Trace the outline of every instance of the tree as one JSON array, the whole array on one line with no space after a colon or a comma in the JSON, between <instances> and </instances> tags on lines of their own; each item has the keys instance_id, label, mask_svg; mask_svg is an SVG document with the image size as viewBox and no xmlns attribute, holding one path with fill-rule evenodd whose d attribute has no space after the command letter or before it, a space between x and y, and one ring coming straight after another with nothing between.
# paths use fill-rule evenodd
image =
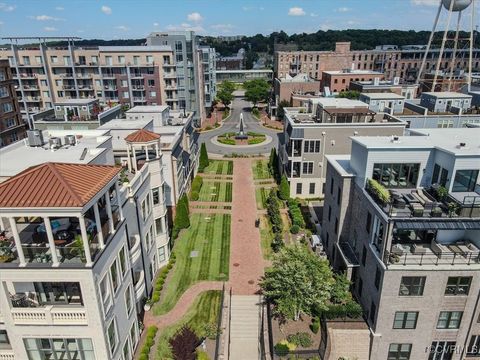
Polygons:
<instances>
[{"instance_id":1,"label":"tree","mask_svg":"<svg viewBox=\"0 0 480 360\"><path fill-rule=\"evenodd\" d=\"M302 313L312 315L312 308L321 309L326 309L330 299L330 292L334 283L333 276L328 261L320 258L304 246L296 245L282 248L274 258L272 267L267 269L260 285L266 298L276 306L274 310L277 315L297 321Z\"/></svg>"},{"instance_id":2,"label":"tree","mask_svg":"<svg viewBox=\"0 0 480 360\"><path fill-rule=\"evenodd\" d=\"M189 208L188 199L185 193L179 200L176 207L176 211L172 233L172 238L176 238L181 229L185 229L190 226L189 215Z\"/></svg>"},{"instance_id":3,"label":"tree","mask_svg":"<svg viewBox=\"0 0 480 360\"><path fill-rule=\"evenodd\" d=\"M207 166L208 168L209 162L209 160L207 151L205 143L202 143L201 146L200 152L199 163L198 172L202 173Z\"/></svg>"},{"instance_id":4,"label":"tree","mask_svg":"<svg viewBox=\"0 0 480 360\"><path fill-rule=\"evenodd\" d=\"M174 359L179 360L195 360L196 358L195 350L200 345L200 341L197 335L188 327L184 326L176 333L174 337L169 340L169 341Z\"/></svg>"},{"instance_id":5,"label":"tree","mask_svg":"<svg viewBox=\"0 0 480 360\"><path fill-rule=\"evenodd\" d=\"M267 101L270 93L270 86L268 82L262 79L257 79L251 80L245 82L243 86L246 89L245 94L245 98L249 101L254 103L254 107L256 107L257 103L261 101Z\"/></svg>"},{"instance_id":6,"label":"tree","mask_svg":"<svg viewBox=\"0 0 480 360\"><path fill-rule=\"evenodd\" d=\"M233 93L235 90L235 86L232 82L228 81L223 81L219 86L217 93L217 98L227 107L229 106L234 97L233 98Z\"/></svg>"},{"instance_id":7,"label":"tree","mask_svg":"<svg viewBox=\"0 0 480 360\"><path fill-rule=\"evenodd\" d=\"M290 196L290 190L289 186L288 181L285 175L283 175L280 182L279 191L279 195L280 199L285 200L287 200Z\"/></svg>"},{"instance_id":8,"label":"tree","mask_svg":"<svg viewBox=\"0 0 480 360\"><path fill-rule=\"evenodd\" d=\"M350 290L351 283L345 274L335 274L334 279L335 281L331 291L331 302L335 304L345 304L352 300L352 296Z\"/></svg>"},{"instance_id":9,"label":"tree","mask_svg":"<svg viewBox=\"0 0 480 360\"><path fill-rule=\"evenodd\" d=\"M340 98L355 99L355 100L359 99L360 95L360 92L355 90L347 90L349 91L344 91L339 93L338 96Z\"/></svg>"},{"instance_id":10,"label":"tree","mask_svg":"<svg viewBox=\"0 0 480 360\"><path fill-rule=\"evenodd\" d=\"M281 100L277 108L277 116L279 119L283 119L285 114L284 108L290 106L290 102L286 100Z\"/></svg>"},{"instance_id":11,"label":"tree","mask_svg":"<svg viewBox=\"0 0 480 360\"><path fill-rule=\"evenodd\" d=\"M245 66L247 70L249 70L253 68L255 62L258 60L259 56L257 52L250 50L246 52L245 59Z\"/></svg>"},{"instance_id":12,"label":"tree","mask_svg":"<svg viewBox=\"0 0 480 360\"><path fill-rule=\"evenodd\" d=\"M278 180L278 156L275 148L272 148L271 151L268 165L270 173L274 178L277 182Z\"/></svg>"}]
</instances>

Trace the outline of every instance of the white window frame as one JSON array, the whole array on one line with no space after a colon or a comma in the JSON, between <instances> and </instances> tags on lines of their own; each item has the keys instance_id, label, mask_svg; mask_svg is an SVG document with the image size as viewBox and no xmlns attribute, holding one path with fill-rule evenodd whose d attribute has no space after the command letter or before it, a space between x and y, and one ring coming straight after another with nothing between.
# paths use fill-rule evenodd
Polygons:
<instances>
[{"instance_id":1,"label":"white window frame","mask_svg":"<svg viewBox=\"0 0 480 360\"><path fill-rule=\"evenodd\" d=\"M107 340L109 344L109 349L112 356L118 348L118 340L119 342L118 335L118 330L117 325L115 319L115 317L113 317L113 318L107 327ZM110 341L109 330L113 323L115 342L115 344L113 348L112 349L112 345Z\"/></svg>"}]
</instances>

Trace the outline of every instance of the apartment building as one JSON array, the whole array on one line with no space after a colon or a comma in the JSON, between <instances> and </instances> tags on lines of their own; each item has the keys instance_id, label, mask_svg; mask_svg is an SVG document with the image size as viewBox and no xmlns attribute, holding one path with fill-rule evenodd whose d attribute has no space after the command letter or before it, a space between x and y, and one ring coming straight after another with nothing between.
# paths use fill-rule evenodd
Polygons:
<instances>
[{"instance_id":1,"label":"apartment building","mask_svg":"<svg viewBox=\"0 0 480 360\"><path fill-rule=\"evenodd\" d=\"M327 175L321 237L330 260L336 269L346 271L353 282L353 292L365 311L365 317L371 329L371 360L398 359L413 360L480 359L480 328L478 303L480 290L480 187L479 183L480 155L478 144L480 128L466 129L438 129L418 130L411 136L385 137L352 137L351 153L347 155L327 155Z\"/></svg>"},{"instance_id":2,"label":"apartment building","mask_svg":"<svg viewBox=\"0 0 480 360\"><path fill-rule=\"evenodd\" d=\"M157 32L152 33L146 38L147 45L154 46L170 46L174 55L174 68L176 69L175 86L172 90L171 94L178 100L178 108L183 109L194 114L194 121L198 126L203 118L205 118L207 109L211 107L211 103L214 99L216 95L216 87L211 85L213 80L215 80L215 50L199 46L199 37L192 31L175 31L167 33Z\"/></svg>"},{"instance_id":3,"label":"apartment building","mask_svg":"<svg viewBox=\"0 0 480 360\"><path fill-rule=\"evenodd\" d=\"M290 185L290 197L313 198L323 197L326 172L326 165L325 156L331 154L349 154L351 149L351 136L376 136L403 135L405 127L405 122L370 111L365 103L355 100L336 98L317 98L308 100L308 106L297 108L285 108L283 139L279 147L279 156L282 173L286 175Z\"/></svg>"},{"instance_id":4,"label":"apartment building","mask_svg":"<svg viewBox=\"0 0 480 360\"><path fill-rule=\"evenodd\" d=\"M275 100L277 104L283 101L291 102L292 95L301 94L318 94L320 91L320 82L310 77L306 74L298 74L293 77L287 74L284 78L276 78L274 81L274 92Z\"/></svg>"},{"instance_id":5,"label":"apartment building","mask_svg":"<svg viewBox=\"0 0 480 360\"><path fill-rule=\"evenodd\" d=\"M383 80L363 81L351 81L349 86L349 90L353 90L357 91L361 93L393 93L404 96L407 99L414 99L417 95L418 85L414 84L400 84L400 78L396 78L393 80Z\"/></svg>"},{"instance_id":6,"label":"apartment building","mask_svg":"<svg viewBox=\"0 0 480 360\"><path fill-rule=\"evenodd\" d=\"M162 155L158 135L131 133L126 139L130 155L127 167L114 166L111 136L102 130L67 131L63 130L37 131L30 132L28 142L19 142L0 149L2 181L0 185L0 225L1 229L0 254L1 281L0 294L0 331L2 338L0 357L11 360L44 358L59 359L131 359L138 344L141 330L138 325L138 315L143 309L143 302L152 289L154 276L160 267L166 264L169 256L168 229L165 219L166 210L163 189ZM66 144L57 146L57 139L64 139Z\"/></svg>"},{"instance_id":7,"label":"apartment building","mask_svg":"<svg viewBox=\"0 0 480 360\"><path fill-rule=\"evenodd\" d=\"M322 76L322 80L321 87L322 91L330 95L331 93L336 94L349 90L350 84L353 81L378 81L383 80L384 74L378 72L367 70L360 70L345 69L338 71L323 71Z\"/></svg>"},{"instance_id":8,"label":"apartment building","mask_svg":"<svg viewBox=\"0 0 480 360\"><path fill-rule=\"evenodd\" d=\"M404 106L405 100L404 96L399 95L395 93L361 93L359 99L369 105L369 110L376 112L386 112L391 114L402 113L404 112Z\"/></svg>"},{"instance_id":9,"label":"apartment building","mask_svg":"<svg viewBox=\"0 0 480 360\"><path fill-rule=\"evenodd\" d=\"M67 47L46 47L43 42L35 46L24 46L12 44L10 48L0 48L0 59L8 59L11 67L21 111L25 119L38 112L52 107L54 103L58 103L70 99L98 99L105 105L121 104L130 107L137 105L166 104L175 109L179 107L177 97L173 94L176 87L175 61L171 47L167 46L121 46L77 47L71 41Z\"/></svg>"},{"instance_id":10,"label":"apartment building","mask_svg":"<svg viewBox=\"0 0 480 360\"><path fill-rule=\"evenodd\" d=\"M21 117L20 110L16 95L11 69L7 60L0 60L0 147L7 145L25 137L27 125Z\"/></svg>"},{"instance_id":11,"label":"apartment building","mask_svg":"<svg viewBox=\"0 0 480 360\"><path fill-rule=\"evenodd\" d=\"M425 46L385 47L378 47L372 50L351 50L350 42L337 42L334 51L276 51L274 57L274 68L276 77L284 77L287 73L293 76L299 73L305 73L314 78L321 80L323 71L340 71L345 69L377 71L383 73L386 79L391 80L398 76L404 82L415 82L424 56ZM458 49L454 66L454 70L468 70L469 49ZM429 74L436 66L440 49L431 49L428 56L424 72ZM445 49L442 58L439 70L450 71L453 49ZM477 72L480 68L480 49L473 49L473 69Z\"/></svg>"}]
</instances>

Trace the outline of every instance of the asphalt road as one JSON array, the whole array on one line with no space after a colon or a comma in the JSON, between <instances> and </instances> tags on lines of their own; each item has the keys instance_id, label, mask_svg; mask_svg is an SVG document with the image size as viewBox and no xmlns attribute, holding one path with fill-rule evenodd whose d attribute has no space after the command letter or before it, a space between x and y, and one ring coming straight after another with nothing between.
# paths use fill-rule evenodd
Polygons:
<instances>
[{"instance_id":1,"label":"asphalt road","mask_svg":"<svg viewBox=\"0 0 480 360\"><path fill-rule=\"evenodd\" d=\"M205 142L208 152L221 155L234 153L253 154L263 154L270 153L272 147L278 148L279 135L280 137L282 133L263 127L259 122L251 113L250 103L241 98L235 98L231 105L231 116L220 128L199 134L199 143ZM243 113L244 127L245 132L251 131L268 135L272 137L272 142L265 145L260 144L258 145L245 148L226 147L214 144L210 140L221 134L229 132L237 132L239 128L240 113Z\"/></svg>"}]
</instances>

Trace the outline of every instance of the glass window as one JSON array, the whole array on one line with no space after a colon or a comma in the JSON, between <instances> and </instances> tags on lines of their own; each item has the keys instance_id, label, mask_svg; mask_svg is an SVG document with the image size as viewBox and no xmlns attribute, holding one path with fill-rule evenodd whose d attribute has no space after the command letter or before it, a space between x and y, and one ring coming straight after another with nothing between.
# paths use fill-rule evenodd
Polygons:
<instances>
[{"instance_id":1,"label":"glass window","mask_svg":"<svg viewBox=\"0 0 480 360\"><path fill-rule=\"evenodd\" d=\"M132 295L132 293L131 286L128 286L125 292L125 301L127 313L127 316L130 316L131 313L133 308Z\"/></svg>"},{"instance_id":2,"label":"glass window","mask_svg":"<svg viewBox=\"0 0 480 360\"><path fill-rule=\"evenodd\" d=\"M111 301L111 294L109 282L109 278L108 274L106 274L100 283L100 291L101 293L104 306L105 313L107 312L109 307L110 307Z\"/></svg>"},{"instance_id":3,"label":"glass window","mask_svg":"<svg viewBox=\"0 0 480 360\"><path fill-rule=\"evenodd\" d=\"M8 345L10 344L8 336L6 330L0 330L0 348L2 344L3 345Z\"/></svg>"},{"instance_id":4,"label":"glass window","mask_svg":"<svg viewBox=\"0 0 480 360\"><path fill-rule=\"evenodd\" d=\"M315 185L317 184L313 183L310 183L309 186L309 194L311 195L315 194Z\"/></svg>"},{"instance_id":5,"label":"glass window","mask_svg":"<svg viewBox=\"0 0 480 360\"><path fill-rule=\"evenodd\" d=\"M458 311L441 311L438 319L436 328L439 329L458 329L460 325L463 313L464 312Z\"/></svg>"},{"instance_id":6,"label":"glass window","mask_svg":"<svg viewBox=\"0 0 480 360\"><path fill-rule=\"evenodd\" d=\"M123 347L123 355L125 360L127 360L131 359L130 352L130 348L128 338Z\"/></svg>"},{"instance_id":7,"label":"glass window","mask_svg":"<svg viewBox=\"0 0 480 360\"><path fill-rule=\"evenodd\" d=\"M468 295L472 277L449 277L447 283L447 285L445 291L445 295Z\"/></svg>"},{"instance_id":8,"label":"glass window","mask_svg":"<svg viewBox=\"0 0 480 360\"><path fill-rule=\"evenodd\" d=\"M119 253L119 257L120 267L122 275L125 275L127 271L127 265L126 258L125 247L122 247L122 248Z\"/></svg>"},{"instance_id":9,"label":"glass window","mask_svg":"<svg viewBox=\"0 0 480 360\"><path fill-rule=\"evenodd\" d=\"M94 360L95 358L91 339L53 338L25 338L24 343L28 356L29 360L90 360Z\"/></svg>"},{"instance_id":10,"label":"glass window","mask_svg":"<svg viewBox=\"0 0 480 360\"><path fill-rule=\"evenodd\" d=\"M452 360L454 353L458 352L455 342L443 341L434 341L428 350L429 354L428 360Z\"/></svg>"},{"instance_id":11,"label":"glass window","mask_svg":"<svg viewBox=\"0 0 480 360\"><path fill-rule=\"evenodd\" d=\"M367 212L366 227L367 234L368 232L369 234L371 230L371 226L372 216L370 212Z\"/></svg>"},{"instance_id":12,"label":"glass window","mask_svg":"<svg viewBox=\"0 0 480 360\"><path fill-rule=\"evenodd\" d=\"M313 174L313 162L303 162L302 166L303 166L302 170L303 174Z\"/></svg>"},{"instance_id":13,"label":"glass window","mask_svg":"<svg viewBox=\"0 0 480 360\"><path fill-rule=\"evenodd\" d=\"M379 287L381 279L381 272L379 268L377 267L375 275L375 278L374 283L377 290L379 289Z\"/></svg>"},{"instance_id":14,"label":"glass window","mask_svg":"<svg viewBox=\"0 0 480 360\"><path fill-rule=\"evenodd\" d=\"M155 227L156 235L158 236L162 234L164 234L165 230L164 231L163 220L162 218L156 218L155 221Z\"/></svg>"},{"instance_id":15,"label":"glass window","mask_svg":"<svg viewBox=\"0 0 480 360\"><path fill-rule=\"evenodd\" d=\"M376 306L374 302L371 303L371 304L369 317L371 322L374 323L375 319L376 311Z\"/></svg>"},{"instance_id":16,"label":"glass window","mask_svg":"<svg viewBox=\"0 0 480 360\"><path fill-rule=\"evenodd\" d=\"M400 286L399 295L402 296L422 296L424 289L426 277L414 277L406 276L402 277Z\"/></svg>"},{"instance_id":17,"label":"glass window","mask_svg":"<svg viewBox=\"0 0 480 360\"><path fill-rule=\"evenodd\" d=\"M479 170L457 170L455 174L454 182L452 188L452 192L473 192L475 188L478 176Z\"/></svg>"},{"instance_id":18,"label":"glass window","mask_svg":"<svg viewBox=\"0 0 480 360\"><path fill-rule=\"evenodd\" d=\"M474 335L472 336L471 336L469 344L467 350L467 356L480 356L480 335Z\"/></svg>"},{"instance_id":19,"label":"glass window","mask_svg":"<svg viewBox=\"0 0 480 360\"><path fill-rule=\"evenodd\" d=\"M297 183L296 186L296 194L302 194L302 183Z\"/></svg>"},{"instance_id":20,"label":"glass window","mask_svg":"<svg viewBox=\"0 0 480 360\"><path fill-rule=\"evenodd\" d=\"M116 332L115 319L113 319L109 325L107 333L110 346L110 350L112 354L114 353L117 343L117 337Z\"/></svg>"},{"instance_id":21,"label":"glass window","mask_svg":"<svg viewBox=\"0 0 480 360\"><path fill-rule=\"evenodd\" d=\"M417 324L418 312L396 312L395 315L393 328L396 329L415 329Z\"/></svg>"},{"instance_id":22,"label":"glass window","mask_svg":"<svg viewBox=\"0 0 480 360\"><path fill-rule=\"evenodd\" d=\"M82 296L79 282L35 282L34 287L36 292L37 298L40 304L53 304L51 305L60 304L83 304Z\"/></svg>"},{"instance_id":23,"label":"glass window","mask_svg":"<svg viewBox=\"0 0 480 360\"><path fill-rule=\"evenodd\" d=\"M115 293L119 286L119 285L117 264L116 259L112 264L110 270L110 274L111 274L113 289Z\"/></svg>"},{"instance_id":24,"label":"glass window","mask_svg":"<svg viewBox=\"0 0 480 360\"><path fill-rule=\"evenodd\" d=\"M392 343L394 344L390 344L388 354L387 360L409 360L410 358L411 349L412 345L410 344L404 344Z\"/></svg>"},{"instance_id":25,"label":"glass window","mask_svg":"<svg viewBox=\"0 0 480 360\"><path fill-rule=\"evenodd\" d=\"M153 205L158 205L160 202L160 191L159 187L157 187L152 189L152 195Z\"/></svg>"},{"instance_id":26,"label":"glass window","mask_svg":"<svg viewBox=\"0 0 480 360\"><path fill-rule=\"evenodd\" d=\"M420 164L403 164L375 163L372 176L373 179L379 182L384 186L388 188L411 188L416 187L418 178L419 168Z\"/></svg>"},{"instance_id":27,"label":"glass window","mask_svg":"<svg viewBox=\"0 0 480 360\"><path fill-rule=\"evenodd\" d=\"M137 331L136 322L133 322L132 326L130 330L130 337L132 344L132 348L134 349L137 342Z\"/></svg>"}]
</instances>

